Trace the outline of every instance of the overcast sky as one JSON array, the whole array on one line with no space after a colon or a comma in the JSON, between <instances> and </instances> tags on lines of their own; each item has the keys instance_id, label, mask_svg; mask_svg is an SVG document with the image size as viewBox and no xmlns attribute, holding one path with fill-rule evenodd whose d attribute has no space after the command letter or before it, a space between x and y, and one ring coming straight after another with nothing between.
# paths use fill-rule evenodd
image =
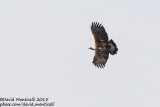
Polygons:
<instances>
[{"instance_id":1,"label":"overcast sky","mask_svg":"<svg viewBox=\"0 0 160 107\"><path fill-rule=\"evenodd\" d=\"M160 0L76 0L0 0L0 81L1 86L0 91L0 97L23 97L48 97L51 101L55 101L55 107L160 107L160 5ZM101 22L105 27L110 39L113 39L117 45L119 50L117 54L113 56L111 54L104 70L94 67L92 63L94 55L94 51L88 50L89 47L94 45L94 40L90 30L90 26L93 21Z\"/></svg>"}]
</instances>

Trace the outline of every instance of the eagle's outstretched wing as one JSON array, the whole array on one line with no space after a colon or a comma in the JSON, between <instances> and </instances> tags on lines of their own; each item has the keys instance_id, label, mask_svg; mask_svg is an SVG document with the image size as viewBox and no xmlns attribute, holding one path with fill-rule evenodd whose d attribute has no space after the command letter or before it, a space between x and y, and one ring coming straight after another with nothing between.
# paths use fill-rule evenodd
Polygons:
<instances>
[{"instance_id":1,"label":"eagle's outstretched wing","mask_svg":"<svg viewBox=\"0 0 160 107\"><path fill-rule=\"evenodd\" d=\"M95 55L93 60L93 64L98 67L102 68L106 66L105 65L108 59L109 55L109 51L107 47L108 45L108 36L106 32L104 27L100 24L96 22L97 23L93 22L91 26L91 30L94 37L95 43L95 48L96 46L95 51Z\"/></svg>"},{"instance_id":2,"label":"eagle's outstretched wing","mask_svg":"<svg viewBox=\"0 0 160 107\"><path fill-rule=\"evenodd\" d=\"M104 68L107 61L109 57L109 52L107 51L102 52L97 50L96 50L94 58L92 63L99 68L100 66L100 68Z\"/></svg>"},{"instance_id":3,"label":"eagle's outstretched wing","mask_svg":"<svg viewBox=\"0 0 160 107\"><path fill-rule=\"evenodd\" d=\"M105 30L105 29L102 24L100 24L96 22L92 22L91 29L95 42L95 45L98 45L98 43L103 42L109 43L108 42L108 36Z\"/></svg>"}]
</instances>

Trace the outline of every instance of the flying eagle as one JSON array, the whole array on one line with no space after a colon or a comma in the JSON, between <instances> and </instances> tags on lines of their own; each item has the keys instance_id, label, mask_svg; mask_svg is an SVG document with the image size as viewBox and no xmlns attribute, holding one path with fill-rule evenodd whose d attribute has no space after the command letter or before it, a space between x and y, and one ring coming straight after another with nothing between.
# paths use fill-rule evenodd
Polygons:
<instances>
[{"instance_id":1,"label":"flying eagle","mask_svg":"<svg viewBox=\"0 0 160 107\"><path fill-rule=\"evenodd\" d=\"M111 55L115 55L116 54L118 50L117 46L112 39L109 42L108 40L108 36L106 31L105 30L105 29L102 24L100 24L96 22L92 22L91 29L95 42L95 46L93 47L91 47L88 49L95 50L95 55L92 63L99 68L100 66L100 68L104 68L107 61L109 57L109 52Z\"/></svg>"}]
</instances>

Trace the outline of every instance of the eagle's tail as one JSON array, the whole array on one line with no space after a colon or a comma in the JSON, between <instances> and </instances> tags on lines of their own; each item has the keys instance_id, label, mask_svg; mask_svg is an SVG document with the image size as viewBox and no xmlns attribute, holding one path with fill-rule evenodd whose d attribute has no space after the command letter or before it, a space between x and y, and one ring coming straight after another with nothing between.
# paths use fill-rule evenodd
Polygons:
<instances>
[{"instance_id":1,"label":"eagle's tail","mask_svg":"<svg viewBox=\"0 0 160 107\"><path fill-rule=\"evenodd\" d=\"M112 39L109 41L110 49L109 51L111 55L115 55L116 54L118 50L117 46Z\"/></svg>"}]
</instances>

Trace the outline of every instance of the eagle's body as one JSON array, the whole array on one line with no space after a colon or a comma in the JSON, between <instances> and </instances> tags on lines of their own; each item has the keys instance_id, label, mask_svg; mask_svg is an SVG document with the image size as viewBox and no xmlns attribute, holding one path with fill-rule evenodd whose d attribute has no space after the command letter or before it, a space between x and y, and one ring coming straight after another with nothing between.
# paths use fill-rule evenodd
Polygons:
<instances>
[{"instance_id":1,"label":"eagle's body","mask_svg":"<svg viewBox=\"0 0 160 107\"><path fill-rule=\"evenodd\" d=\"M118 49L116 45L112 39L109 42L108 40L108 36L106 32L104 27L100 24L96 22L93 22L91 26L91 30L95 41L95 46L93 47L91 47L88 49L95 50L95 55L92 63L96 66L102 68L104 68L109 56L109 52L111 55L115 55L117 53Z\"/></svg>"}]
</instances>

